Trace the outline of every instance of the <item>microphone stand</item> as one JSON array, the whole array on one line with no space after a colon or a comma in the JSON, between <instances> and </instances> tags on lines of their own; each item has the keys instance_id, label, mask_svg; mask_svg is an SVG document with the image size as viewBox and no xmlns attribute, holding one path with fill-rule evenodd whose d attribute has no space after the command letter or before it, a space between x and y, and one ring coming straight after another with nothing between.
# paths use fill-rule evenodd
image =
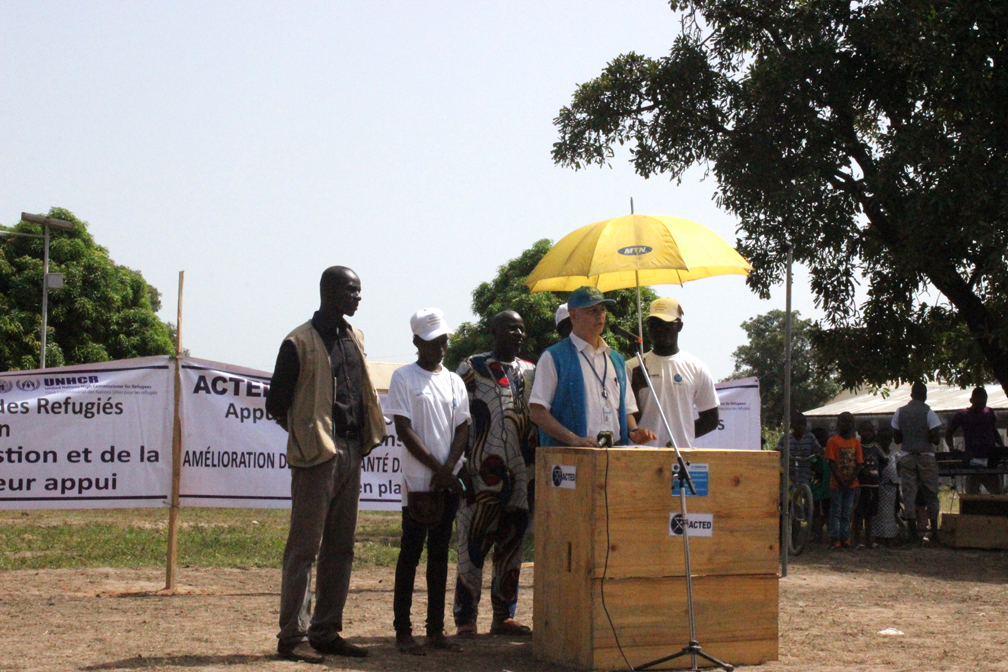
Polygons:
<instances>
[{"instance_id":1,"label":"microphone stand","mask_svg":"<svg viewBox=\"0 0 1008 672\"><path fill-rule=\"evenodd\" d=\"M645 670L686 655L691 657L691 672L697 672L697 658L701 657L727 672L733 672L734 667L704 652L696 637L694 606L693 600L686 495L686 487L693 496L696 491L687 469L689 463L685 461L676 443L668 421L660 404L643 359L642 341L640 337L618 328L614 328L617 334L637 344L637 360L670 439L667 446L674 449L678 465L678 474L673 476L673 480L678 478L681 510L683 519L683 535L689 630L689 643L678 652L637 666L634 670Z\"/></svg>"}]
</instances>

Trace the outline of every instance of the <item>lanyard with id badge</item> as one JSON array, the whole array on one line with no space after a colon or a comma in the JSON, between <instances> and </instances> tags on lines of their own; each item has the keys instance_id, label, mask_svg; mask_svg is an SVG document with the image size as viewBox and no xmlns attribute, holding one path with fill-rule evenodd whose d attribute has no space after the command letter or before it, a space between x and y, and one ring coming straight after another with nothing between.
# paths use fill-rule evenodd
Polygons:
<instances>
[{"instance_id":1,"label":"lanyard with id badge","mask_svg":"<svg viewBox=\"0 0 1008 672\"><path fill-rule=\"evenodd\" d=\"M588 364L601 386L603 421L604 426L613 426L613 409L612 405L609 401L609 395L606 386L606 381L608 374L609 355L605 354L603 358L605 363L602 376L599 375L592 360L587 357L583 351L578 352Z\"/></svg>"}]
</instances>

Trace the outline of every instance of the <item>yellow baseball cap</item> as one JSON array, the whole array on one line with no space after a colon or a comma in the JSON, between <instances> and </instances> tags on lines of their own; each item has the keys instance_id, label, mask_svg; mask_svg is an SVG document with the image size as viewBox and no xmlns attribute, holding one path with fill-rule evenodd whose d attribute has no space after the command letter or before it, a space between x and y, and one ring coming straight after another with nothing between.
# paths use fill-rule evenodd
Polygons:
<instances>
[{"instance_id":1,"label":"yellow baseball cap","mask_svg":"<svg viewBox=\"0 0 1008 672\"><path fill-rule=\"evenodd\" d=\"M685 313L677 300L672 298L659 298L651 303L648 317L656 317L667 322L672 322L680 318Z\"/></svg>"}]
</instances>

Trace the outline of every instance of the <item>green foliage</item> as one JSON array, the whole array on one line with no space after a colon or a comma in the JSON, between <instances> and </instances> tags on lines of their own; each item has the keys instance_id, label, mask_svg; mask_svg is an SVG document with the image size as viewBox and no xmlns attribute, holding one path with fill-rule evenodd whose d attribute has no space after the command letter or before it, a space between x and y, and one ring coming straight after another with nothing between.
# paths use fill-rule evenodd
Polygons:
<instances>
[{"instance_id":1,"label":"green foliage","mask_svg":"<svg viewBox=\"0 0 1008 672\"><path fill-rule=\"evenodd\" d=\"M495 315L504 310L514 310L522 316L526 326L526 342L520 357L536 363L541 352L559 340L555 327L555 311L565 301L567 293L540 292L532 294L524 283L527 277L552 246L552 241L544 239L537 242L518 257L499 267L497 276L491 281L482 283L473 291L472 311L479 318L475 324L467 322L460 324L451 340L444 361L449 370L455 370L460 362L471 355L492 350L490 323ZM610 310L607 325L613 321L632 332L637 333L636 289L611 291L607 296L618 304ZM628 357L635 353L634 345L608 332L605 337L609 344ZM657 296L649 287L641 287L641 298L645 310ZM645 349L650 348L650 340L645 330Z\"/></svg>"},{"instance_id":2,"label":"green foliage","mask_svg":"<svg viewBox=\"0 0 1008 672\"><path fill-rule=\"evenodd\" d=\"M739 217L740 250L755 267L748 284L764 298L785 271L781 243L792 241L796 260L810 268L812 289L827 318L811 335L823 356L835 363L843 387L932 378L968 386L995 377L1008 389L1008 177L1008 39L1008 15L1002 3L981 0L866 2L827 0L671 0L671 9L683 12L682 28L667 56L654 59L631 53L615 58L597 79L580 86L555 121L560 137L552 152L556 163L577 168L610 162L615 145L629 145L634 168L645 177L664 172L676 180L692 165L702 165L717 177L719 206ZM867 288L867 301L858 306L857 285Z\"/></svg>"},{"instance_id":3,"label":"green foliage","mask_svg":"<svg viewBox=\"0 0 1008 672\"><path fill-rule=\"evenodd\" d=\"M50 237L50 273L64 273L64 289L49 291L46 366L59 366L174 353L168 327L155 314L160 307L160 292L145 281L139 272L114 263L104 247L97 245L87 230L87 225L67 210L53 207L47 216L75 223L73 232L52 231ZM8 236L0 238L0 371L35 368L39 365L42 279L44 244L43 239ZM42 233L42 226L21 222L10 230L26 233Z\"/></svg>"},{"instance_id":4,"label":"green foliage","mask_svg":"<svg viewBox=\"0 0 1008 672\"><path fill-rule=\"evenodd\" d=\"M732 378L756 376L760 382L762 424L767 427L780 427L784 416L783 390L785 349L785 311L773 310L746 321L741 325L748 337L748 343L740 346L733 352L735 368ZM818 407L834 396L840 389L831 366L823 363L811 341L812 320L800 320L798 311L792 312L792 365L791 408L802 411Z\"/></svg>"}]
</instances>

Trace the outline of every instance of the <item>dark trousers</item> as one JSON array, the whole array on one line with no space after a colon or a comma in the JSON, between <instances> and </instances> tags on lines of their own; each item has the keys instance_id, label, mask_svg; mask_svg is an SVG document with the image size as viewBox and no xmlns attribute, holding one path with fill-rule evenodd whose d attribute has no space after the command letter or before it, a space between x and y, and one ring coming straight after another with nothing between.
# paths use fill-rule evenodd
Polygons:
<instances>
[{"instance_id":1,"label":"dark trousers","mask_svg":"<svg viewBox=\"0 0 1008 672\"><path fill-rule=\"evenodd\" d=\"M397 637L413 633L410 616L416 571L426 540L427 548L427 562L426 577L428 600L426 632L429 636L444 632L445 597L448 565L448 553L453 524L459 502L458 495L448 495L441 519L431 527L425 527L411 518L407 509L403 508L400 551L396 568L394 590L394 627Z\"/></svg>"}]
</instances>

